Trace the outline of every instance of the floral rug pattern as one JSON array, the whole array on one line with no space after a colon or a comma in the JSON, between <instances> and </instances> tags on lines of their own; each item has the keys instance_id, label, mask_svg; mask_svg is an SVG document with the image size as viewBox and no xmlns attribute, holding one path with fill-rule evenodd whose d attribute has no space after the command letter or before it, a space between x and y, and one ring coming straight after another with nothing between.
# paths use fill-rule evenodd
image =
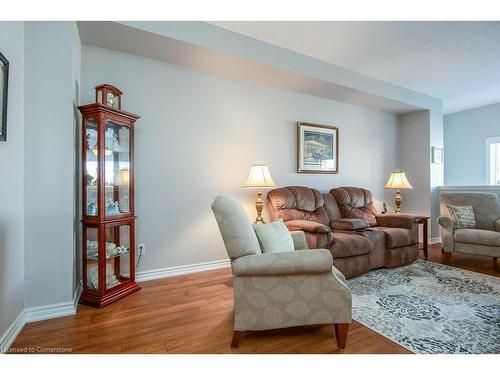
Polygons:
<instances>
[{"instance_id":1,"label":"floral rug pattern","mask_svg":"<svg viewBox=\"0 0 500 375\"><path fill-rule=\"evenodd\" d=\"M448 353L500 353L500 278L463 270L423 260L418 260L412 264L400 268L376 270L364 275L347 281L352 293L353 305L353 319L415 353L425 354Z\"/></svg>"}]
</instances>

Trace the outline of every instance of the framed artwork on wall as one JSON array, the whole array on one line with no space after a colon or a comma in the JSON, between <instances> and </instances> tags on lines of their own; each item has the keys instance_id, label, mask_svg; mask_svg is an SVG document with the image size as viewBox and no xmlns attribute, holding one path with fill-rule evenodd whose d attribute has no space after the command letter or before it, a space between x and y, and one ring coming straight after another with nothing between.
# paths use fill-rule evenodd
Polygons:
<instances>
[{"instance_id":1,"label":"framed artwork on wall","mask_svg":"<svg viewBox=\"0 0 500 375\"><path fill-rule=\"evenodd\" d=\"M442 147L438 147L432 146L432 163L437 164L442 164L444 160L444 151Z\"/></svg>"},{"instance_id":2,"label":"framed artwork on wall","mask_svg":"<svg viewBox=\"0 0 500 375\"><path fill-rule=\"evenodd\" d=\"M0 52L0 141L6 141L7 111L8 80L9 64L7 59Z\"/></svg>"},{"instance_id":3,"label":"framed artwork on wall","mask_svg":"<svg viewBox=\"0 0 500 375\"><path fill-rule=\"evenodd\" d=\"M297 173L338 173L338 149L339 141L338 128L334 126L323 125L303 122L297 122Z\"/></svg>"}]
</instances>

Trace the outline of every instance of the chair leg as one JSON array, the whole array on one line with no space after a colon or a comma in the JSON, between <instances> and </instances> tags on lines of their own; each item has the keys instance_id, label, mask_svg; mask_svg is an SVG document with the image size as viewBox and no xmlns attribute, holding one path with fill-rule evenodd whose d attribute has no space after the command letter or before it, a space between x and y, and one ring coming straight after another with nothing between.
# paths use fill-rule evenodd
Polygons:
<instances>
[{"instance_id":1,"label":"chair leg","mask_svg":"<svg viewBox=\"0 0 500 375\"><path fill-rule=\"evenodd\" d=\"M231 348L238 348L240 340L243 335L243 331L234 331L231 343Z\"/></svg>"},{"instance_id":2,"label":"chair leg","mask_svg":"<svg viewBox=\"0 0 500 375\"><path fill-rule=\"evenodd\" d=\"M446 263L450 263L452 258L452 253L450 252L444 252L444 262Z\"/></svg>"},{"instance_id":3,"label":"chair leg","mask_svg":"<svg viewBox=\"0 0 500 375\"><path fill-rule=\"evenodd\" d=\"M338 323L334 325L338 349L344 349L346 345L346 342L348 331L350 324L346 323Z\"/></svg>"}]
</instances>

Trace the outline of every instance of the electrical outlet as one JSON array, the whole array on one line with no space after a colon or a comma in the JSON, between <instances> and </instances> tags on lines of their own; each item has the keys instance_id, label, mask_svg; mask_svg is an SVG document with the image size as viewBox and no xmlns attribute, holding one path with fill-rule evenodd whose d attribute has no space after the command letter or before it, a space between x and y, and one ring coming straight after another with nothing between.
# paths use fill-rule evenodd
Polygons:
<instances>
[{"instance_id":1,"label":"electrical outlet","mask_svg":"<svg viewBox=\"0 0 500 375\"><path fill-rule=\"evenodd\" d=\"M137 254L140 255L145 255L146 251L146 245L144 244L138 244L137 249Z\"/></svg>"}]
</instances>

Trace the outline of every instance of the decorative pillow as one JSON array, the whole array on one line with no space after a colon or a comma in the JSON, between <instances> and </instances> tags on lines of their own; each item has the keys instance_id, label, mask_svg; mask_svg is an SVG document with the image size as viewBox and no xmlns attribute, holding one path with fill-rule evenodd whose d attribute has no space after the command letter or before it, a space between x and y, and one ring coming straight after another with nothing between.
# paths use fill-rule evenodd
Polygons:
<instances>
[{"instance_id":1,"label":"decorative pillow","mask_svg":"<svg viewBox=\"0 0 500 375\"><path fill-rule=\"evenodd\" d=\"M259 241L263 253L287 252L294 251L294 247L293 238L281 218L269 224L253 224L253 227Z\"/></svg>"},{"instance_id":2,"label":"decorative pillow","mask_svg":"<svg viewBox=\"0 0 500 375\"><path fill-rule=\"evenodd\" d=\"M454 229L472 228L472 229L476 228L476 221L474 211L472 206L459 206L447 205L450 215L454 225Z\"/></svg>"}]
</instances>

